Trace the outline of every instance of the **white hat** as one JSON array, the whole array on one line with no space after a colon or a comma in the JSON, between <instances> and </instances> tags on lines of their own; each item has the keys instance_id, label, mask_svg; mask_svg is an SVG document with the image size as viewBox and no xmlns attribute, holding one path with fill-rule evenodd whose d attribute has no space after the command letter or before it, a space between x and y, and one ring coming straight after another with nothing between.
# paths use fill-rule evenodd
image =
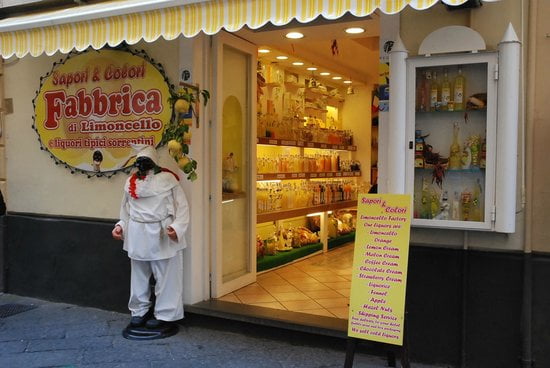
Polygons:
<instances>
[{"instance_id":1,"label":"white hat","mask_svg":"<svg viewBox=\"0 0 550 368\"><path fill-rule=\"evenodd\" d=\"M131 146L137 153L136 158L143 157L147 157L151 159L155 164L158 164L159 160L159 158L156 150L153 146L144 144L131 144Z\"/></svg>"}]
</instances>

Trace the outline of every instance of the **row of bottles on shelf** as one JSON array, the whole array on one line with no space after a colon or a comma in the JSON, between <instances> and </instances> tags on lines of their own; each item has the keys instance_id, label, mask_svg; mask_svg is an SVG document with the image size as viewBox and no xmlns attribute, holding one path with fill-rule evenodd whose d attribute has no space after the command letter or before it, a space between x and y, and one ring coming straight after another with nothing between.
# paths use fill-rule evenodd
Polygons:
<instances>
[{"instance_id":1,"label":"row of bottles on shelf","mask_svg":"<svg viewBox=\"0 0 550 368\"><path fill-rule=\"evenodd\" d=\"M443 77L440 82L437 70L426 70L420 73L416 91L416 111L426 112L433 111L458 111L466 109L466 79L462 72L462 67L458 65L458 70L453 82L450 81L447 68L443 69Z\"/></svg>"},{"instance_id":2,"label":"row of bottles on shelf","mask_svg":"<svg viewBox=\"0 0 550 368\"><path fill-rule=\"evenodd\" d=\"M428 180L423 177L420 193L415 193L414 210L414 217L422 219L447 220L464 221L475 221L479 222L484 221L484 216L482 190L482 186L478 178L473 187L452 193L452 197L449 198L449 192L445 190L438 191L435 187L429 185Z\"/></svg>"},{"instance_id":3,"label":"row of bottles on shelf","mask_svg":"<svg viewBox=\"0 0 550 368\"><path fill-rule=\"evenodd\" d=\"M283 182L279 181L261 182L257 182L257 214L299 208L303 208L313 206L357 199L357 195L358 191L368 192L368 186L362 183L358 184L354 181L346 180L307 181L303 180L298 182Z\"/></svg>"},{"instance_id":4,"label":"row of bottles on shelf","mask_svg":"<svg viewBox=\"0 0 550 368\"><path fill-rule=\"evenodd\" d=\"M329 118L326 123L320 118L308 117L304 119L297 116L286 116L279 120L277 114L270 114L258 114L258 128L257 133L258 137L264 137L278 139L284 139L311 142L351 145L353 144L353 132L349 130L339 130L335 128L336 124L333 119Z\"/></svg>"},{"instance_id":5,"label":"row of bottles on shelf","mask_svg":"<svg viewBox=\"0 0 550 368\"><path fill-rule=\"evenodd\" d=\"M433 147L426 143L425 138L429 135L423 135L422 130L415 130L415 167L420 168L424 168L439 163L444 164L447 169L453 170L479 168L486 168L486 139L477 134L472 134L461 144L459 138L460 126L458 122L453 123L453 138L450 146L448 159L443 158L438 154L433 153Z\"/></svg>"},{"instance_id":6,"label":"row of bottles on shelf","mask_svg":"<svg viewBox=\"0 0 550 368\"><path fill-rule=\"evenodd\" d=\"M312 172L343 172L360 171L360 163L356 160L341 160L339 154L328 151L327 152L311 155L279 155L275 157L261 157L257 159L257 173L289 173Z\"/></svg>"}]
</instances>

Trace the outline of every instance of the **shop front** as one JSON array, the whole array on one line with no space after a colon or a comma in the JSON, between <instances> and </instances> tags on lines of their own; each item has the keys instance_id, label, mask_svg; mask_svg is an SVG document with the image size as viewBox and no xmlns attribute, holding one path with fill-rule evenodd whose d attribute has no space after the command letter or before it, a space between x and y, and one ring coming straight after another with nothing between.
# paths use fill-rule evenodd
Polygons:
<instances>
[{"instance_id":1,"label":"shop front","mask_svg":"<svg viewBox=\"0 0 550 368\"><path fill-rule=\"evenodd\" d=\"M6 292L124 311L128 300L129 264L120 245L109 237L116 220L130 156L109 161L116 151L102 148L104 171L94 169L93 148L80 150L87 158L73 157L67 147L47 145L59 135L52 129L32 129L44 120L36 114L43 79L73 57L131 50L158 70L160 79L145 87L124 82L132 92L190 87L210 92L209 104L197 106L186 127L187 157L197 162L196 180L181 180L192 210L184 261L185 304L195 311L206 308L249 313L279 320L324 326L346 326L357 194L369 191L376 184L379 192L411 193L414 210L407 296L409 338L413 360L457 365L513 367L522 353L524 338L519 329L522 300L524 233L522 206L515 201L524 174L516 168L524 157L522 136L517 134L523 86L505 82L520 76L519 63L502 77L506 48L525 41L525 5L507 0L456 10L463 0L438 2L416 1L354 2L195 1L184 5L169 1L131 6L118 11L107 2L60 12L7 19L0 23L4 97L12 106L4 106L2 137L6 160L5 181L2 190L7 200L4 267ZM164 166L186 176L162 134L153 138ZM155 117L155 105L138 111L165 124L178 114L164 94L159 100L168 115ZM105 94L120 93L122 114L125 90L104 79ZM438 37L437 30L448 25L470 33L461 38L452 33ZM485 47L464 46L456 41L480 37ZM122 58L115 57L101 69L128 64ZM300 32L304 38L285 38L290 31ZM435 51L443 38L447 51ZM519 35L506 33L509 22ZM359 33L345 33L352 28L364 30ZM128 140L149 135L137 133Z\"/></svg>"}]
</instances>

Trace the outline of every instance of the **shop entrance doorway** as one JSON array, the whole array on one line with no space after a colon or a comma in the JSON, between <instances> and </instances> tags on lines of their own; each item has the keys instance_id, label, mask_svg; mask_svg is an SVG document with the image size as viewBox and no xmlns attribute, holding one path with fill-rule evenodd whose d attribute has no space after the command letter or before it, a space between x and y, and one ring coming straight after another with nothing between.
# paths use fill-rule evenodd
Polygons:
<instances>
[{"instance_id":1,"label":"shop entrance doorway","mask_svg":"<svg viewBox=\"0 0 550 368\"><path fill-rule=\"evenodd\" d=\"M258 30L242 29L236 35L256 45L258 61L255 70L256 110L257 121L250 147L254 154L251 187L255 194L250 196L256 211L251 227L254 238L257 276L247 286L217 295L219 300L256 306L343 319L347 319L354 237L357 192L368 192L376 182L378 129L376 92L379 70L379 16L374 14L367 18L344 17L336 21L320 19L305 25L295 22L283 27L267 25Z\"/></svg>"}]
</instances>

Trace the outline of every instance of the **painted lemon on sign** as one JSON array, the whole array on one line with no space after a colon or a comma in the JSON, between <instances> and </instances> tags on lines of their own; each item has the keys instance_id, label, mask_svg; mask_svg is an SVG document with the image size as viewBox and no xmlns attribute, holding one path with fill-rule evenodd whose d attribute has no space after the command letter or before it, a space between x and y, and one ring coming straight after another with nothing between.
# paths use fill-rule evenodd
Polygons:
<instances>
[{"instance_id":1,"label":"painted lemon on sign","mask_svg":"<svg viewBox=\"0 0 550 368\"><path fill-rule=\"evenodd\" d=\"M161 72L145 58L127 51L113 50L99 50L68 57L65 61L54 66L52 72L42 79L41 87L35 99L35 127L43 146L58 160L74 168L85 171L104 172L119 170L129 166L134 154L131 143L146 144L156 146L160 143L165 126L169 122L172 115L171 106L167 101L170 96L169 86Z\"/></svg>"}]
</instances>

